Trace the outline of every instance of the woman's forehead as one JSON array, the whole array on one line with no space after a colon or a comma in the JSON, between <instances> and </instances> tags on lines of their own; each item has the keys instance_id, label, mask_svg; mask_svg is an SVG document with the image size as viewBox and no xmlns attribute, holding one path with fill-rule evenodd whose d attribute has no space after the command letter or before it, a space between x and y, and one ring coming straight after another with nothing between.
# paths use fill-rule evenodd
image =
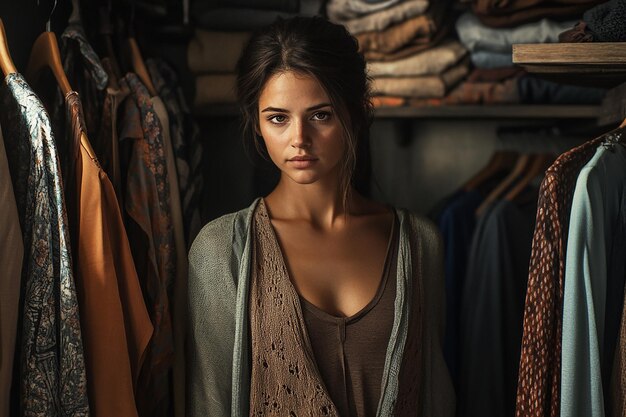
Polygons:
<instances>
[{"instance_id":1,"label":"woman's forehead","mask_svg":"<svg viewBox=\"0 0 626 417\"><path fill-rule=\"evenodd\" d=\"M260 95L259 100L259 107L264 108L268 106L278 108L292 110L305 109L323 103L330 103L329 97L319 80L311 75L294 71L284 71L272 75L266 82Z\"/></svg>"}]
</instances>

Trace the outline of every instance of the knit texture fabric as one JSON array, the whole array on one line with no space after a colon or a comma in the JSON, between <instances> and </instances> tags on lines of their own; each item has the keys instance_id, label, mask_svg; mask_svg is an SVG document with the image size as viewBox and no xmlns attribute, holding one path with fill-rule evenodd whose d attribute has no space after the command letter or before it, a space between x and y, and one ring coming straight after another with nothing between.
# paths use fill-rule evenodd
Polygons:
<instances>
[{"instance_id":1,"label":"knit texture fabric","mask_svg":"<svg viewBox=\"0 0 626 417\"><path fill-rule=\"evenodd\" d=\"M622 42L626 41L626 0L612 0L601 4L586 11L583 16L583 20L587 23L588 28L593 35L594 42Z\"/></svg>"}]
</instances>

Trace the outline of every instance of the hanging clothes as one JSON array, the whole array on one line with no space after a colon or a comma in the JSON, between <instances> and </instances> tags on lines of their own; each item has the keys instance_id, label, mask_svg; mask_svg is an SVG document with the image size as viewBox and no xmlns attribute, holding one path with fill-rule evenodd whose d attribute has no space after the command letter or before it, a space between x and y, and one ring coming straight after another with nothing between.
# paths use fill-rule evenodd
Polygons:
<instances>
[{"instance_id":1,"label":"hanging clothes","mask_svg":"<svg viewBox=\"0 0 626 417\"><path fill-rule=\"evenodd\" d=\"M169 121L169 129L181 199L185 235L187 246L194 240L201 227L199 208L203 185L203 179L201 166L202 154L202 145L199 139L199 130L192 116L178 83L177 76L174 70L162 60L148 59L147 66L156 89L166 108ZM185 331L187 320L186 292L187 286L187 273L183 275L178 274L174 289L174 332L175 354L174 379L175 394L174 398L177 415L184 415L185 359ZM186 272L186 246L180 249L184 257L184 267Z\"/></svg>"},{"instance_id":2,"label":"hanging clothes","mask_svg":"<svg viewBox=\"0 0 626 417\"><path fill-rule=\"evenodd\" d=\"M63 65L64 71L72 88L78 93L81 98L86 127L87 137L92 138L96 137L101 128L104 97L108 84L108 75L103 66L101 61L89 42L80 21L74 21L69 23L61 36L61 51L63 58ZM63 97L59 96L58 105L62 110L64 106ZM64 114L63 109L60 114Z\"/></svg>"},{"instance_id":3,"label":"hanging clothes","mask_svg":"<svg viewBox=\"0 0 626 417\"><path fill-rule=\"evenodd\" d=\"M89 411L82 340L77 299L73 275L67 218L57 151L49 117L40 101L19 73L7 75L2 91L3 110L0 114L0 123L4 126L7 154L11 171L25 249L25 260L22 272L21 332L18 346L20 361L20 407L22 415L71 416L89 416Z\"/></svg>"},{"instance_id":4,"label":"hanging clothes","mask_svg":"<svg viewBox=\"0 0 626 417\"><path fill-rule=\"evenodd\" d=\"M615 416L622 416L626 411L626 310L626 302L624 302L622 308L620 325L616 342L614 360L612 365L610 382L607 386L606 391L608 391L608 401L605 403L608 414ZM624 297L624 291L621 295ZM605 391L605 393L605 399L607 396Z\"/></svg>"},{"instance_id":5,"label":"hanging clothes","mask_svg":"<svg viewBox=\"0 0 626 417\"><path fill-rule=\"evenodd\" d=\"M120 140L129 144L131 149L126 171L125 184L125 209L128 217L127 230L140 282L154 329L137 385L137 402L140 416L169 416L171 412L170 394L171 390L170 377L174 355L170 299L168 292L175 280L177 256L171 205L170 187L162 127L147 89L135 74L129 73L123 79L129 86L132 100L127 100L124 110Z\"/></svg>"},{"instance_id":6,"label":"hanging clothes","mask_svg":"<svg viewBox=\"0 0 626 417\"><path fill-rule=\"evenodd\" d=\"M458 417L497 417L514 415L525 295L529 261L536 209L536 204L517 205L504 199L493 204L480 219L476 227L468 257L468 263L459 311L460 323L459 349L461 357L458 396Z\"/></svg>"},{"instance_id":7,"label":"hanging clothes","mask_svg":"<svg viewBox=\"0 0 626 417\"><path fill-rule=\"evenodd\" d=\"M10 417L10 394L11 390L13 366L18 321L21 277L24 247L14 192L2 132L0 128L0 200L3 204L0 204L0 264L3 270L3 276L0 280L0 417Z\"/></svg>"},{"instance_id":8,"label":"hanging clothes","mask_svg":"<svg viewBox=\"0 0 626 417\"><path fill-rule=\"evenodd\" d=\"M485 198L477 190L471 191L457 193L448 207L441 213L438 225L443 237L445 257L446 319L444 346L444 356L456 388L458 389L459 359L459 344L458 340L460 331L459 316L459 310L464 279L466 274L467 261L472 238L476 224L475 212Z\"/></svg>"},{"instance_id":9,"label":"hanging clothes","mask_svg":"<svg viewBox=\"0 0 626 417\"><path fill-rule=\"evenodd\" d=\"M203 149L199 134L199 129L187 104L179 84L175 70L162 60L147 59L147 66L158 93L166 107L169 119L172 144L176 158L176 163L185 227L185 237L189 246L194 240L202 225L199 210L204 180L201 166Z\"/></svg>"},{"instance_id":10,"label":"hanging clothes","mask_svg":"<svg viewBox=\"0 0 626 417\"><path fill-rule=\"evenodd\" d=\"M595 155L582 169L577 180L573 198L566 254L563 315L561 386L561 416L604 417L605 413L604 389L608 391L618 325L622 308L624 285L626 238L626 174L626 149L620 144L608 142L597 148ZM614 136L618 138L623 134L615 131Z\"/></svg>"},{"instance_id":11,"label":"hanging clothes","mask_svg":"<svg viewBox=\"0 0 626 417\"><path fill-rule=\"evenodd\" d=\"M118 117L121 106L130 94L130 90L127 83L123 81L115 79L111 63L108 58L103 58L102 64L108 75L108 84L102 108L101 123L98 132L93 141L93 147L100 162L102 168L108 176L114 188L119 206L123 211L124 203L124 197L122 184L123 178L120 150L119 138L120 124Z\"/></svg>"},{"instance_id":12,"label":"hanging clothes","mask_svg":"<svg viewBox=\"0 0 626 417\"><path fill-rule=\"evenodd\" d=\"M562 307L563 299L563 284L565 265L565 253L574 185L579 172L592 156L603 138L597 138L562 154L547 171L540 187L536 223L533 239L526 298L524 312L523 331L517 392L516 417L559 416L560 400Z\"/></svg>"},{"instance_id":13,"label":"hanging clothes","mask_svg":"<svg viewBox=\"0 0 626 417\"><path fill-rule=\"evenodd\" d=\"M119 207L112 185L100 167L87 138L81 103L77 93L73 91L65 97L68 152L71 156L72 175L67 179L68 212L75 264L75 276L81 315L86 363L88 391L92 416L138 416L134 388L153 329L144 301Z\"/></svg>"},{"instance_id":14,"label":"hanging clothes","mask_svg":"<svg viewBox=\"0 0 626 417\"><path fill-rule=\"evenodd\" d=\"M176 277L168 293L172 310L173 330L175 361L178 365L175 369L174 394L175 406L182 407L184 403L184 386L185 382L184 375L184 331L186 324L186 308L184 302L186 294L188 267L186 254L187 250L184 234L184 227L178 178L174 150L171 139L168 113L162 100L159 96L151 98L154 109L161 123L168 178L170 186L170 210L172 215L174 238L176 249ZM179 410L176 415L184 417L184 410Z\"/></svg>"}]
</instances>

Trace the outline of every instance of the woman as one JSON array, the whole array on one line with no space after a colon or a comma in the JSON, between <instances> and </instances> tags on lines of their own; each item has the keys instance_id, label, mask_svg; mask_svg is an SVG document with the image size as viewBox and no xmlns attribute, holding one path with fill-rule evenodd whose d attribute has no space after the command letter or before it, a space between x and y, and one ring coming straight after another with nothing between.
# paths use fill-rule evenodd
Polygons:
<instances>
[{"instance_id":1,"label":"woman","mask_svg":"<svg viewBox=\"0 0 626 417\"><path fill-rule=\"evenodd\" d=\"M253 36L239 61L238 94L247 133L280 170L280 180L272 192L242 211L221 217L205 226L190 250L189 300L190 326L188 361L188 409L191 416L242 416L246 415L311 416L446 416L454 414L454 399L441 351L443 296L441 242L433 226L422 219L364 198L352 186L358 146L367 136L372 113L365 64L355 39L342 27L317 17L281 20Z\"/></svg>"}]
</instances>

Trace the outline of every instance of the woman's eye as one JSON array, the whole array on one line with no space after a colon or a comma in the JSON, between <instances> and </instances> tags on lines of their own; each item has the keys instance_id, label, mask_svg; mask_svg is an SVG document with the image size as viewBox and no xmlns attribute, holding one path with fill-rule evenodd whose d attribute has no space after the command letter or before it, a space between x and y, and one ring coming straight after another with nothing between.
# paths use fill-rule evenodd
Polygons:
<instances>
[{"instance_id":1,"label":"woman's eye","mask_svg":"<svg viewBox=\"0 0 626 417\"><path fill-rule=\"evenodd\" d=\"M277 124L281 124L285 122L286 121L286 117L283 115L274 115L270 117L269 116L268 120L273 123Z\"/></svg>"},{"instance_id":2,"label":"woman's eye","mask_svg":"<svg viewBox=\"0 0 626 417\"><path fill-rule=\"evenodd\" d=\"M320 121L324 121L329 119L330 117L330 113L328 112L318 112L313 115L313 117L314 119Z\"/></svg>"}]
</instances>

